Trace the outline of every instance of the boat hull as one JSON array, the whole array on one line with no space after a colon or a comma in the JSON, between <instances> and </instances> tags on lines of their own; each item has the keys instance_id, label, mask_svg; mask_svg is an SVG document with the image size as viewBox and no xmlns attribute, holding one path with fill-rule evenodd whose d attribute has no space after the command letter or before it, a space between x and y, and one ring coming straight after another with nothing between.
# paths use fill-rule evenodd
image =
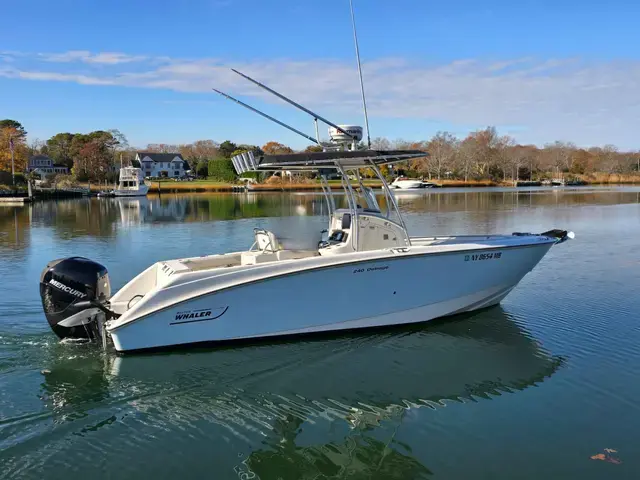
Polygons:
<instances>
[{"instance_id":1,"label":"boat hull","mask_svg":"<svg viewBox=\"0 0 640 480\"><path fill-rule=\"evenodd\" d=\"M192 344L230 341L419 323L454 314L471 311L498 304L545 255L553 243L539 243L525 246L488 249L484 251L459 251L435 254L401 256L307 269L296 273L266 278L211 292L173 305L110 330L111 337L117 351L124 352Z\"/></svg>"},{"instance_id":2,"label":"boat hull","mask_svg":"<svg viewBox=\"0 0 640 480\"><path fill-rule=\"evenodd\" d=\"M393 182L391 186L395 187L396 189L400 189L404 190L409 189L421 189L426 187L422 181L415 180L417 181L409 180L403 180L401 181Z\"/></svg>"},{"instance_id":3,"label":"boat hull","mask_svg":"<svg viewBox=\"0 0 640 480\"><path fill-rule=\"evenodd\" d=\"M146 196L150 188L146 185L141 185L138 189L134 190L114 190L114 197L129 197Z\"/></svg>"}]
</instances>

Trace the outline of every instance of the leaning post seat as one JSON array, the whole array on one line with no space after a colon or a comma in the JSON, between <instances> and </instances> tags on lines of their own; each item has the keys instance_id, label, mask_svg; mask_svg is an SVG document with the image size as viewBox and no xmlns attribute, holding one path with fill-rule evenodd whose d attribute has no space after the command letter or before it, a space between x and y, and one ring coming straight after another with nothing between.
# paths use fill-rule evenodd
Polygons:
<instances>
[{"instance_id":1,"label":"leaning post seat","mask_svg":"<svg viewBox=\"0 0 640 480\"><path fill-rule=\"evenodd\" d=\"M277 238L274 233L263 229L255 228L254 231L255 242L253 246L257 246L259 251L268 252L276 252L281 249Z\"/></svg>"},{"instance_id":2,"label":"leaning post seat","mask_svg":"<svg viewBox=\"0 0 640 480\"><path fill-rule=\"evenodd\" d=\"M279 243L274 233L263 229L255 228L254 233L255 240L250 250L241 254L241 265L255 265L255 264L275 261L279 259L278 255L280 248ZM255 251L253 247L257 247Z\"/></svg>"}]
</instances>

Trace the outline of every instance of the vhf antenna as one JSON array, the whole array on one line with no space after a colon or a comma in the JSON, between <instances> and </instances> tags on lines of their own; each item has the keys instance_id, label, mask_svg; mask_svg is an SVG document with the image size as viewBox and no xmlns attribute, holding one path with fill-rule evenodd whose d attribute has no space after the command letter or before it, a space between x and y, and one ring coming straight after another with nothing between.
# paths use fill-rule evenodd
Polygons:
<instances>
[{"instance_id":1,"label":"vhf antenna","mask_svg":"<svg viewBox=\"0 0 640 480\"><path fill-rule=\"evenodd\" d=\"M290 130L317 144L320 144L319 140L317 140L310 136L282 122L271 116L266 114L255 108L217 89L213 88L213 90L226 98L235 102L242 106Z\"/></svg>"},{"instance_id":2,"label":"vhf antenna","mask_svg":"<svg viewBox=\"0 0 640 480\"><path fill-rule=\"evenodd\" d=\"M349 0L350 2L350 6L353 29L355 48L358 68L361 90L363 106L364 113L365 123L367 134L367 138L368 148L371 149L371 144L367 111L363 81L360 58L359 49L356 31L355 17L354 13L353 4L353 0Z\"/></svg>"}]
</instances>

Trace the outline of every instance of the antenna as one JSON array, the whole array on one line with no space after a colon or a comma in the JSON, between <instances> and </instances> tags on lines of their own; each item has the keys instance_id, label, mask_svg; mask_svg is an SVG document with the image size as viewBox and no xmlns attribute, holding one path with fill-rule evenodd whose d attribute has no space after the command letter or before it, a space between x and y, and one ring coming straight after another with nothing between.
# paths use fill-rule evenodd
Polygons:
<instances>
[{"instance_id":1,"label":"antenna","mask_svg":"<svg viewBox=\"0 0 640 480\"><path fill-rule=\"evenodd\" d=\"M213 90L226 98L231 100L260 115L294 132L315 143L320 144L319 140L317 140L306 134L276 119L237 99L218 90L213 87Z\"/></svg>"},{"instance_id":2,"label":"antenna","mask_svg":"<svg viewBox=\"0 0 640 480\"><path fill-rule=\"evenodd\" d=\"M361 89L362 98L364 114L367 136L368 148L371 149L371 144L367 111L363 81L361 66L357 36L356 31L355 17L354 13L353 4L353 0L349 0L350 4L351 15L352 21L354 38L358 69Z\"/></svg>"},{"instance_id":3,"label":"antenna","mask_svg":"<svg viewBox=\"0 0 640 480\"><path fill-rule=\"evenodd\" d=\"M356 137L350 134L343 129L337 125L324 118L299 104L281 94L257 81L246 75L232 68L232 71L243 77L248 80L278 97L312 116L315 120L319 119L328 125L334 127L340 132L346 135L351 138L355 141Z\"/></svg>"}]
</instances>

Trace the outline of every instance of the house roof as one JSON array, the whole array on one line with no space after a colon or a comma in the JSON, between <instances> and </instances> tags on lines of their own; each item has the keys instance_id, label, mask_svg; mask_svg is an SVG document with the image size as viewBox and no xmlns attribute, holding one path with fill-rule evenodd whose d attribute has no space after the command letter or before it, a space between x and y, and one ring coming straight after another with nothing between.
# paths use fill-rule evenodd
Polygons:
<instances>
[{"instance_id":1,"label":"house roof","mask_svg":"<svg viewBox=\"0 0 640 480\"><path fill-rule=\"evenodd\" d=\"M177 157L184 162L183 157L178 153L165 153L143 152L137 152L141 160L144 156L150 157L152 161L157 162L171 162L176 157Z\"/></svg>"},{"instance_id":2,"label":"house roof","mask_svg":"<svg viewBox=\"0 0 640 480\"><path fill-rule=\"evenodd\" d=\"M30 157L30 160L50 160L52 159L48 156L43 154L37 154Z\"/></svg>"}]
</instances>

